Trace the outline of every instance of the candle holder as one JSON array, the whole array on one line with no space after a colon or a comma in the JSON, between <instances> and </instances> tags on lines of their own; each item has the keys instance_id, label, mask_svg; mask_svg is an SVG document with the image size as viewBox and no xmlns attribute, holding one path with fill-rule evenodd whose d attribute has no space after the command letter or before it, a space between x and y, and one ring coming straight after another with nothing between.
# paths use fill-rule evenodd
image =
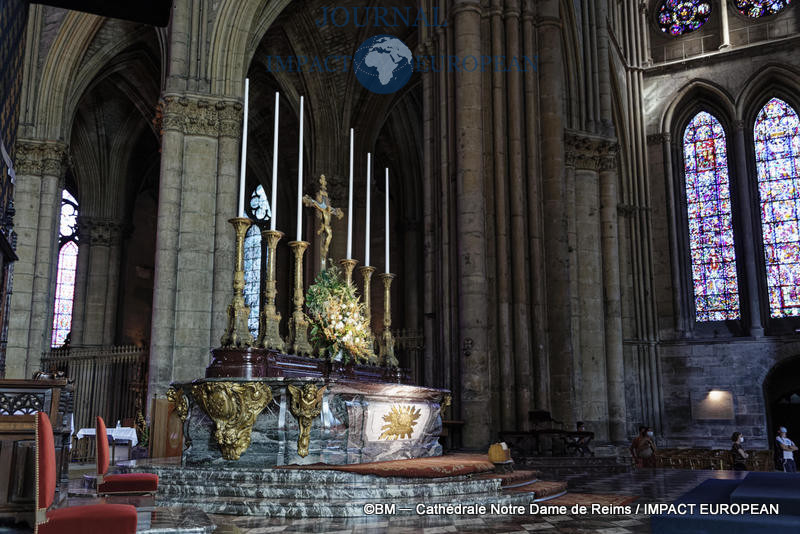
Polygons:
<instances>
[{"instance_id":1,"label":"candle holder","mask_svg":"<svg viewBox=\"0 0 800 534\"><path fill-rule=\"evenodd\" d=\"M228 321L226 329L221 338L221 344L222 348L241 347L252 347L254 339L248 328L249 308L245 305L244 292L245 283L244 270L244 243L246 232L253 222L247 218L238 217L228 220L233 225L236 234L235 253L235 266L233 282L233 297L227 309Z\"/></svg>"},{"instance_id":2,"label":"candle holder","mask_svg":"<svg viewBox=\"0 0 800 534\"><path fill-rule=\"evenodd\" d=\"M361 266L359 269L363 279L363 298L366 311L367 326L371 326L371 300L370 296L371 292L371 277L375 270L375 268L371 266Z\"/></svg>"},{"instance_id":3,"label":"candle holder","mask_svg":"<svg viewBox=\"0 0 800 534\"><path fill-rule=\"evenodd\" d=\"M345 280L348 285L352 285L352 274L354 269L358 262L358 260L352 259L343 259L338 262L341 264L344 270Z\"/></svg>"},{"instance_id":4,"label":"candle holder","mask_svg":"<svg viewBox=\"0 0 800 534\"><path fill-rule=\"evenodd\" d=\"M383 329L380 342L380 353L379 353L381 365L389 367L398 367L399 363L395 355L394 344L395 346L394 338L391 332L391 303L390 290L392 281L397 275L390 273L384 273L379 275L384 287L384 308Z\"/></svg>"},{"instance_id":5,"label":"candle holder","mask_svg":"<svg viewBox=\"0 0 800 534\"><path fill-rule=\"evenodd\" d=\"M266 240L268 251L266 272L267 276L263 296L263 303L259 319L259 337L256 346L277 350L281 352L285 351L286 344L280 333L281 314L277 311L275 304L277 289L275 271L275 256L278 243L284 234L280 231L261 229L262 238Z\"/></svg>"},{"instance_id":6,"label":"candle holder","mask_svg":"<svg viewBox=\"0 0 800 534\"><path fill-rule=\"evenodd\" d=\"M290 336L291 340L290 344L293 353L297 355L311 355L313 350L308 340L308 330L309 322L302 309L304 301L302 274L303 260L305 251L309 245L309 242L301 241L292 241L287 244L292 248L295 259L294 284L294 292L293 299L294 309L292 317L290 321Z\"/></svg>"}]
</instances>

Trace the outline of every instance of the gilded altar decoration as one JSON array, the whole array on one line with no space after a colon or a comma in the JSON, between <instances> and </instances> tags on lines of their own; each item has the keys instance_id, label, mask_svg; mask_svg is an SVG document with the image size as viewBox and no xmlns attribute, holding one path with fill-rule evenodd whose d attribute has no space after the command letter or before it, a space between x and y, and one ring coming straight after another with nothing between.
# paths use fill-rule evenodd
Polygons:
<instances>
[{"instance_id":1,"label":"gilded altar decoration","mask_svg":"<svg viewBox=\"0 0 800 534\"><path fill-rule=\"evenodd\" d=\"M381 427L382 433L378 439L394 440L410 438L421 414L421 410L410 405L406 406L393 406L391 410L383 416L383 420L387 423Z\"/></svg>"},{"instance_id":2,"label":"gilded altar decoration","mask_svg":"<svg viewBox=\"0 0 800 534\"><path fill-rule=\"evenodd\" d=\"M189 406L188 400L182 388L170 387L167 391L166 395L169 402L173 404L175 408L175 411L181 420L181 422L185 422L187 418Z\"/></svg>"},{"instance_id":3,"label":"gilded altar decoration","mask_svg":"<svg viewBox=\"0 0 800 534\"><path fill-rule=\"evenodd\" d=\"M193 385L192 392L197 402L215 423L214 437L221 450L223 458L227 460L238 460L250 445L252 428L259 414L272 401L272 391L266 384L259 382L206 382Z\"/></svg>"},{"instance_id":4,"label":"gilded altar decoration","mask_svg":"<svg viewBox=\"0 0 800 534\"><path fill-rule=\"evenodd\" d=\"M343 216L342 210L338 208L334 208L331 204L327 190L327 184L325 176L321 175L319 180L320 188L315 199L313 199L306 194L303 198L303 202L306 207L311 207L315 209L317 217L321 222L317 235L324 235L320 248L321 267L323 271L326 267L327 255L332 237L331 217L333 216L341 220Z\"/></svg>"},{"instance_id":5,"label":"gilded altar decoration","mask_svg":"<svg viewBox=\"0 0 800 534\"><path fill-rule=\"evenodd\" d=\"M246 232L253 222L246 218L236 218L228 220L234 227L236 235L235 248L235 266L233 284L233 296L227 310L228 322L225 332L221 338L221 347L226 348L236 347L240 348L252 347L255 341L249 329L248 322L250 311L245 302L244 295L245 282L244 271L244 243Z\"/></svg>"},{"instance_id":6,"label":"gilded altar decoration","mask_svg":"<svg viewBox=\"0 0 800 534\"><path fill-rule=\"evenodd\" d=\"M291 395L290 411L297 420L300 428L300 434L298 438L298 454L302 457L307 456L309 451L310 432L313 420L320 414L322 405L322 399L327 386L320 389L319 390L315 384L309 383L303 386L302 391L299 387L289 384L288 389Z\"/></svg>"},{"instance_id":7,"label":"gilded altar decoration","mask_svg":"<svg viewBox=\"0 0 800 534\"><path fill-rule=\"evenodd\" d=\"M372 347L372 339L366 309L356 294L355 287L342 279L340 269L335 265L319 273L313 285L309 287L306 298L306 304L312 324L310 335L311 341L323 352L327 352L333 357L347 363L353 360L372 363L376 360Z\"/></svg>"}]
</instances>

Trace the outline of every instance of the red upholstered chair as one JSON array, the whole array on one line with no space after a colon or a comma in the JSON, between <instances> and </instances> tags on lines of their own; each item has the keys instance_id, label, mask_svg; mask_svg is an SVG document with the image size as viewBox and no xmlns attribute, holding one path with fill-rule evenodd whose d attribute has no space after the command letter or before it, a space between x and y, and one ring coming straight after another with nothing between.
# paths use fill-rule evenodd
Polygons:
<instances>
[{"instance_id":1,"label":"red upholstered chair","mask_svg":"<svg viewBox=\"0 0 800 534\"><path fill-rule=\"evenodd\" d=\"M106 426L102 418L98 415L96 419L97 469L97 490L99 494L134 494L155 493L158 488L158 476L150 473L132 473L107 475L109 464L109 449Z\"/></svg>"},{"instance_id":2,"label":"red upholstered chair","mask_svg":"<svg viewBox=\"0 0 800 534\"><path fill-rule=\"evenodd\" d=\"M130 505L98 504L47 510L53 502L57 479L54 442L52 427L48 416L42 412L37 412L36 437L37 446L36 457L36 515L35 534L106 534L110 533L127 534L134 534L137 526L137 517L136 508Z\"/></svg>"}]
</instances>

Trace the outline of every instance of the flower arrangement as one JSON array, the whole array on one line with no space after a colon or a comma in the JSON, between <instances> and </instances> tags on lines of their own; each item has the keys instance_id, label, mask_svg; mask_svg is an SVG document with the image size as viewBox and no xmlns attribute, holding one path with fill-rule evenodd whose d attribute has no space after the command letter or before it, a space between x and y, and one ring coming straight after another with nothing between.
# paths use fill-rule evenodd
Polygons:
<instances>
[{"instance_id":1,"label":"flower arrangement","mask_svg":"<svg viewBox=\"0 0 800 534\"><path fill-rule=\"evenodd\" d=\"M372 349L372 337L364 306L356 294L355 288L344 281L339 268L334 265L321 272L307 291L306 303L311 321L310 338L315 345L326 350L337 360L341 357L344 364L352 360L363 362L376 362L376 357Z\"/></svg>"}]
</instances>

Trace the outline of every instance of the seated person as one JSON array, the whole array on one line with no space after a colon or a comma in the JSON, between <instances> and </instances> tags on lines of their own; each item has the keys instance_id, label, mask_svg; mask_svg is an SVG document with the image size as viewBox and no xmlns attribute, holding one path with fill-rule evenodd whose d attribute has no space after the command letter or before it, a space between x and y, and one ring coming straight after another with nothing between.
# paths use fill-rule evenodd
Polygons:
<instances>
[{"instance_id":1,"label":"seated person","mask_svg":"<svg viewBox=\"0 0 800 534\"><path fill-rule=\"evenodd\" d=\"M588 446L592 439L592 436L582 436L573 438L573 445L578 453L579 452L582 457L586 455L594 456L594 452L590 450ZM576 430L579 432L586 432L584 422L580 421L576 423Z\"/></svg>"},{"instance_id":2,"label":"seated person","mask_svg":"<svg viewBox=\"0 0 800 534\"><path fill-rule=\"evenodd\" d=\"M653 438L654 434L651 428L644 426L639 426L639 433L632 443L630 449L632 455L638 468L649 468L656 467L656 446Z\"/></svg>"},{"instance_id":3,"label":"seated person","mask_svg":"<svg viewBox=\"0 0 800 534\"><path fill-rule=\"evenodd\" d=\"M749 457L742 445L744 442L744 438L740 432L734 432L731 438L732 444L731 453L733 466L734 470L747 470L746 461Z\"/></svg>"}]
</instances>

